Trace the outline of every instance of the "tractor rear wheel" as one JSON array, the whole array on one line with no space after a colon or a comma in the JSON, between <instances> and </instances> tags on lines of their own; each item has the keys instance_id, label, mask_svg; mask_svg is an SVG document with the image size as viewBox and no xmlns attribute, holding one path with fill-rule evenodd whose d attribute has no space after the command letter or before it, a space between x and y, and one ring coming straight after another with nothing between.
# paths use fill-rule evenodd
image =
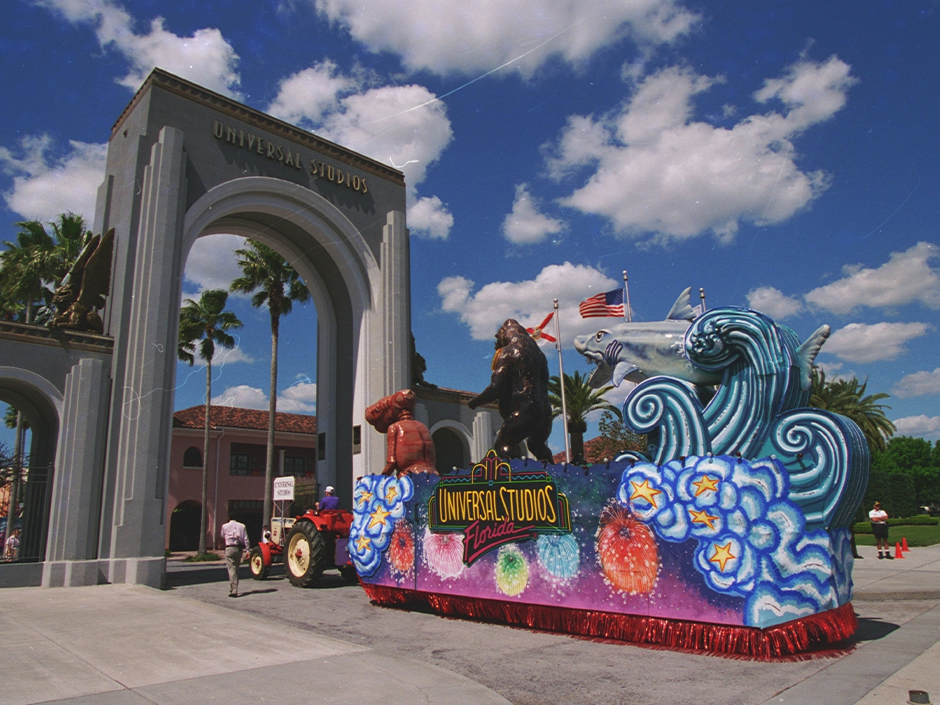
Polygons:
<instances>
[{"instance_id":1,"label":"tractor rear wheel","mask_svg":"<svg viewBox=\"0 0 940 705\"><path fill-rule=\"evenodd\" d=\"M300 587L310 587L316 582L322 573L326 564L326 551L325 542L312 522L308 520L304 520L295 523L288 537L284 563L287 577L293 585Z\"/></svg>"},{"instance_id":2,"label":"tractor rear wheel","mask_svg":"<svg viewBox=\"0 0 940 705\"><path fill-rule=\"evenodd\" d=\"M267 576L271 565L266 565L260 548L256 547L251 549L248 562L252 578L256 580L264 580Z\"/></svg>"}]
</instances>

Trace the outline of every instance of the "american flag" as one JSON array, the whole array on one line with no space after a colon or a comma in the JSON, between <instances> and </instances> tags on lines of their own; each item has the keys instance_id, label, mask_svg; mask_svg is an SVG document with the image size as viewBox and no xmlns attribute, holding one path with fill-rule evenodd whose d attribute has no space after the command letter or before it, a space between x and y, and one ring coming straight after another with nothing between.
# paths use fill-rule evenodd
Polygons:
<instances>
[{"instance_id":1,"label":"american flag","mask_svg":"<svg viewBox=\"0 0 940 705\"><path fill-rule=\"evenodd\" d=\"M579 311L582 318L601 317L624 317L625 313L624 306L624 290L620 288L612 291L595 295L580 303L579 307Z\"/></svg>"}]
</instances>

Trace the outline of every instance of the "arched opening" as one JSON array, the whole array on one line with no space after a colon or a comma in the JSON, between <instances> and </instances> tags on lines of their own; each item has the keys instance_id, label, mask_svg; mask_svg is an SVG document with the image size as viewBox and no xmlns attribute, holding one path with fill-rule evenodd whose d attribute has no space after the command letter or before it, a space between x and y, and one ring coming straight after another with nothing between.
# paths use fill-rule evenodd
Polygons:
<instances>
[{"instance_id":1,"label":"arched opening","mask_svg":"<svg viewBox=\"0 0 940 705\"><path fill-rule=\"evenodd\" d=\"M468 450L462 438L453 430L446 427L438 428L432 435L436 454L436 468L440 474L452 473L454 468L463 469L469 464Z\"/></svg>"},{"instance_id":2,"label":"arched opening","mask_svg":"<svg viewBox=\"0 0 940 705\"><path fill-rule=\"evenodd\" d=\"M198 549L200 524L200 513L201 507L200 503L193 500L187 500L180 503L173 509L170 521L169 544L169 551L194 551Z\"/></svg>"},{"instance_id":3,"label":"arched opening","mask_svg":"<svg viewBox=\"0 0 940 705\"><path fill-rule=\"evenodd\" d=\"M184 451L183 460L183 466L189 468L201 468L203 464L202 451L198 448L194 446L190 446Z\"/></svg>"},{"instance_id":4,"label":"arched opening","mask_svg":"<svg viewBox=\"0 0 940 705\"><path fill-rule=\"evenodd\" d=\"M374 287L381 277L375 257L358 231L336 207L312 191L279 180L263 177L248 177L227 182L210 190L188 210L184 224L182 250L187 254L198 237L221 234L250 238L276 250L292 264L310 291L316 324L299 344L307 346L315 363L317 426L321 443L318 449L317 482L334 486L347 507L351 501L353 469L353 418L367 396L377 395L367 387L381 387L370 369L360 369L359 360L370 353L360 349L362 326L373 306ZM308 314L293 313L295 321Z\"/></svg>"},{"instance_id":5,"label":"arched opening","mask_svg":"<svg viewBox=\"0 0 940 705\"><path fill-rule=\"evenodd\" d=\"M54 464L58 434L58 414L51 392L57 394L47 382L39 378L34 381L40 385L32 384L23 377L33 375L20 371L19 378L0 377L0 400L6 408L12 407L21 412L29 429L22 435L21 466L17 474L14 462L4 468L3 481L3 531L5 542L11 517L13 529L20 529L18 548L14 559L24 562L35 562L44 559L48 531ZM15 431L8 435L11 439L9 450L11 455L15 449Z\"/></svg>"}]
</instances>

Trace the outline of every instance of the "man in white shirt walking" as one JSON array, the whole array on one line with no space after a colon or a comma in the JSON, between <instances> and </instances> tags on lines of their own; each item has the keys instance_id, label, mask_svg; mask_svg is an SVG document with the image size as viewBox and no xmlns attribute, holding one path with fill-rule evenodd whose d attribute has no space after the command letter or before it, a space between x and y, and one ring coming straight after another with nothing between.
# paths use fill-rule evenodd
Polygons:
<instances>
[{"instance_id":1,"label":"man in white shirt walking","mask_svg":"<svg viewBox=\"0 0 940 705\"><path fill-rule=\"evenodd\" d=\"M221 534L225 548L224 553L226 565L228 570L230 587L229 597L238 597L238 584L239 580L238 573L239 567L243 553L248 548L249 544L245 525L235 519L235 512L229 511L229 521L221 527Z\"/></svg>"}]
</instances>

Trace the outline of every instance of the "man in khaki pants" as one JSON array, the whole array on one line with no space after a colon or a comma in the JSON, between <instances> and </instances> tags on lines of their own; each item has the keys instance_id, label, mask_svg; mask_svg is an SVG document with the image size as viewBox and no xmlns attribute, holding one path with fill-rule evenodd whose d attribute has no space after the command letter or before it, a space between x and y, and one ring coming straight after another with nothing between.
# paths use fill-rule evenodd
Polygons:
<instances>
[{"instance_id":1,"label":"man in khaki pants","mask_svg":"<svg viewBox=\"0 0 940 705\"><path fill-rule=\"evenodd\" d=\"M221 527L221 534L225 548L224 551L226 566L228 570L230 586L229 597L238 597L238 572L242 555L249 545L245 525L236 520L234 512L229 511L229 521Z\"/></svg>"}]
</instances>

